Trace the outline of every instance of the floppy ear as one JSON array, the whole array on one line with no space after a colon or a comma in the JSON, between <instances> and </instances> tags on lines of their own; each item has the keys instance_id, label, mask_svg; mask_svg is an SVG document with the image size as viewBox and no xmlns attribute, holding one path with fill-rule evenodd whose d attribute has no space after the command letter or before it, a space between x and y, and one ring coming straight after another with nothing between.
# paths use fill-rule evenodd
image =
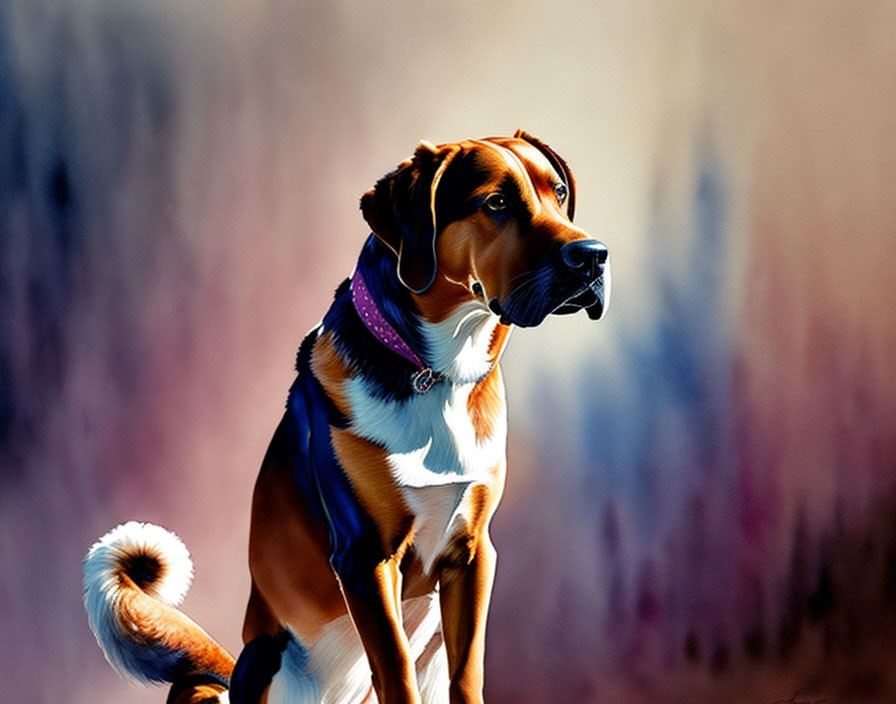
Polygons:
<instances>
[{"instance_id":1,"label":"floppy ear","mask_svg":"<svg viewBox=\"0 0 896 704\"><path fill-rule=\"evenodd\" d=\"M567 208L567 214L570 221L574 219L576 186L571 170L565 160L539 139L519 128L514 135L515 138L522 139L534 146L545 156L564 181L568 189Z\"/></svg>"},{"instance_id":2,"label":"floppy ear","mask_svg":"<svg viewBox=\"0 0 896 704\"><path fill-rule=\"evenodd\" d=\"M438 232L435 205L437 187L446 168L460 148L454 147L438 148L421 141L413 156L377 182L374 188L364 194L361 199L361 210L373 233L398 254L398 278L412 292L421 293L429 288L436 274L435 238Z\"/></svg>"}]
</instances>

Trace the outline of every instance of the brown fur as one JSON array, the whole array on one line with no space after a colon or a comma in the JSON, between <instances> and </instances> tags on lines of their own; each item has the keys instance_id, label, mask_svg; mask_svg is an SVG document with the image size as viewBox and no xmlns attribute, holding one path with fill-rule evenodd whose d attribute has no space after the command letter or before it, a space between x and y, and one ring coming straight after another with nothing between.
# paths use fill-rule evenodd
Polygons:
<instances>
[{"instance_id":1,"label":"brown fur","mask_svg":"<svg viewBox=\"0 0 896 704\"><path fill-rule=\"evenodd\" d=\"M310 510L295 486L285 444L285 430L282 425L276 431L256 482L253 500L249 547L249 558L253 584L253 593L248 605L243 633L246 642L261 634L277 635L282 623L288 623L300 639L310 640L330 621L345 613L346 609L336 577L329 563L329 539L325 527L313 521Z\"/></svg>"},{"instance_id":2,"label":"brown fur","mask_svg":"<svg viewBox=\"0 0 896 704\"><path fill-rule=\"evenodd\" d=\"M495 366L489 374L474 387L468 399L468 413L475 429L477 441L481 441L493 434L497 420L504 406L503 389L500 368Z\"/></svg>"},{"instance_id":3,"label":"brown fur","mask_svg":"<svg viewBox=\"0 0 896 704\"><path fill-rule=\"evenodd\" d=\"M332 429L331 436L333 446L341 465L345 471L361 504L378 526L387 554L396 556L400 560L412 538L413 515L402 497L399 487L392 476L385 451L370 441L359 437L348 430Z\"/></svg>"},{"instance_id":4,"label":"brown fur","mask_svg":"<svg viewBox=\"0 0 896 704\"><path fill-rule=\"evenodd\" d=\"M326 331L316 342L311 359L312 371L338 410L346 416L350 416L350 409L341 387L341 383L352 374L349 366L338 353L334 345L332 333Z\"/></svg>"},{"instance_id":5,"label":"brown fur","mask_svg":"<svg viewBox=\"0 0 896 704\"><path fill-rule=\"evenodd\" d=\"M217 704L221 701L219 696L228 690L222 685L214 684L206 684L188 688L167 702L167 704ZM263 700L260 704L266 704Z\"/></svg>"},{"instance_id":6,"label":"brown fur","mask_svg":"<svg viewBox=\"0 0 896 704\"><path fill-rule=\"evenodd\" d=\"M181 649L190 653L193 670L184 674L212 672L225 678L229 677L234 665L234 659L197 624L180 611L161 602L143 591L125 573L119 576L121 593L118 605L118 618L123 628L138 634L142 637L173 649Z\"/></svg>"}]
</instances>

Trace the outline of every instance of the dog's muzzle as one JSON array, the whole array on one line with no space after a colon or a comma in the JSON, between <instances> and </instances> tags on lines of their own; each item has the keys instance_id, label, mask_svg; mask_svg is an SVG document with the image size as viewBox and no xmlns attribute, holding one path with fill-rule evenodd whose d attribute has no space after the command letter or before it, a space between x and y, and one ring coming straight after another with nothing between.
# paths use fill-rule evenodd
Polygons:
<instances>
[{"instance_id":1,"label":"dog's muzzle","mask_svg":"<svg viewBox=\"0 0 896 704\"><path fill-rule=\"evenodd\" d=\"M492 311L499 315L502 323L528 327L538 325L550 314L564 315L574 313L584 309L592 320L600 319L608 308L610 288L610 268L608 251L605 245L593 239L584 239L567 243L554 254L548 262L515 288L504 300L492 299L489 304Z\"/></svg>"},{"instance_id":2,"label":"dog's muzzle","mask_svg":"<svg viewBox=\"0 0 896 704\"><path fill-rule=\"evenodd\" d=\"M570 314L584 308L591 319L597 320L602 317L609 304L610 280L609 253L605 245L597 240L578 240L567 244L560 250L561 258L572 276L580 278L584 286L580 292L575 294L552 312L556 314Z\"/></svg>"}]
</instances>

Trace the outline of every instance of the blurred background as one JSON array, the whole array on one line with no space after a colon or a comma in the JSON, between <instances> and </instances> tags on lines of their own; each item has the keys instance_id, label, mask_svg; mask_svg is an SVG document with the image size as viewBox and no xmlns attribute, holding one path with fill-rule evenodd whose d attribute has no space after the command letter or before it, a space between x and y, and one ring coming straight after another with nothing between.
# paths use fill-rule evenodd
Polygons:
<instances>
[{"instance_id":1,"label":"blurred background","mask_svg":"<svg viewBox=\"0 0 896 704\"><path fill-rule=\"evenodd\" d=\"M896 702L896 252L896 3L882 1L597 0L585 3L291 2L284 0L7 0L0 5L0 566L0 652L4 698L11 702L163 702L165 690L126 685L107 666L88 629L81 602L80 560L97 536L128 518L157 522L177 531L194 554L197 577L184 609L236 652L248 586L246 555L250 493L262 455L282 411L297 344L323 313L367 235L357 198L424 139L441 142L527 129L566 157L578 178L577 222L612 250L614 292L608 318L595 324L581 314L515 333L504 361L510 406L509 487L492 529L500 558L486 660L489 703Z\"/></svg>"}]
</instances>

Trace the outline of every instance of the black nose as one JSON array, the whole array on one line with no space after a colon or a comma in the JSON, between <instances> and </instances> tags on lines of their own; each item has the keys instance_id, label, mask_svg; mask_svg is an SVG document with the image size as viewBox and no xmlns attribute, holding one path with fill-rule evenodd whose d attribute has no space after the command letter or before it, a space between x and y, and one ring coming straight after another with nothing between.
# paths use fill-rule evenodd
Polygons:
<instances>
[{"instance_id":1,"label":"black nose","mask_svg":"<svg viewBox=\"0 0 896 704\"><path fill-rule=\"evenodd\" d=\"M584 276L595 277L599 274L598 268L607 261L608 253L606 246L596 240L586 239L569 242L561 248L560 252L563 262L571 269Z\"/></svg>"}]
</instances>

